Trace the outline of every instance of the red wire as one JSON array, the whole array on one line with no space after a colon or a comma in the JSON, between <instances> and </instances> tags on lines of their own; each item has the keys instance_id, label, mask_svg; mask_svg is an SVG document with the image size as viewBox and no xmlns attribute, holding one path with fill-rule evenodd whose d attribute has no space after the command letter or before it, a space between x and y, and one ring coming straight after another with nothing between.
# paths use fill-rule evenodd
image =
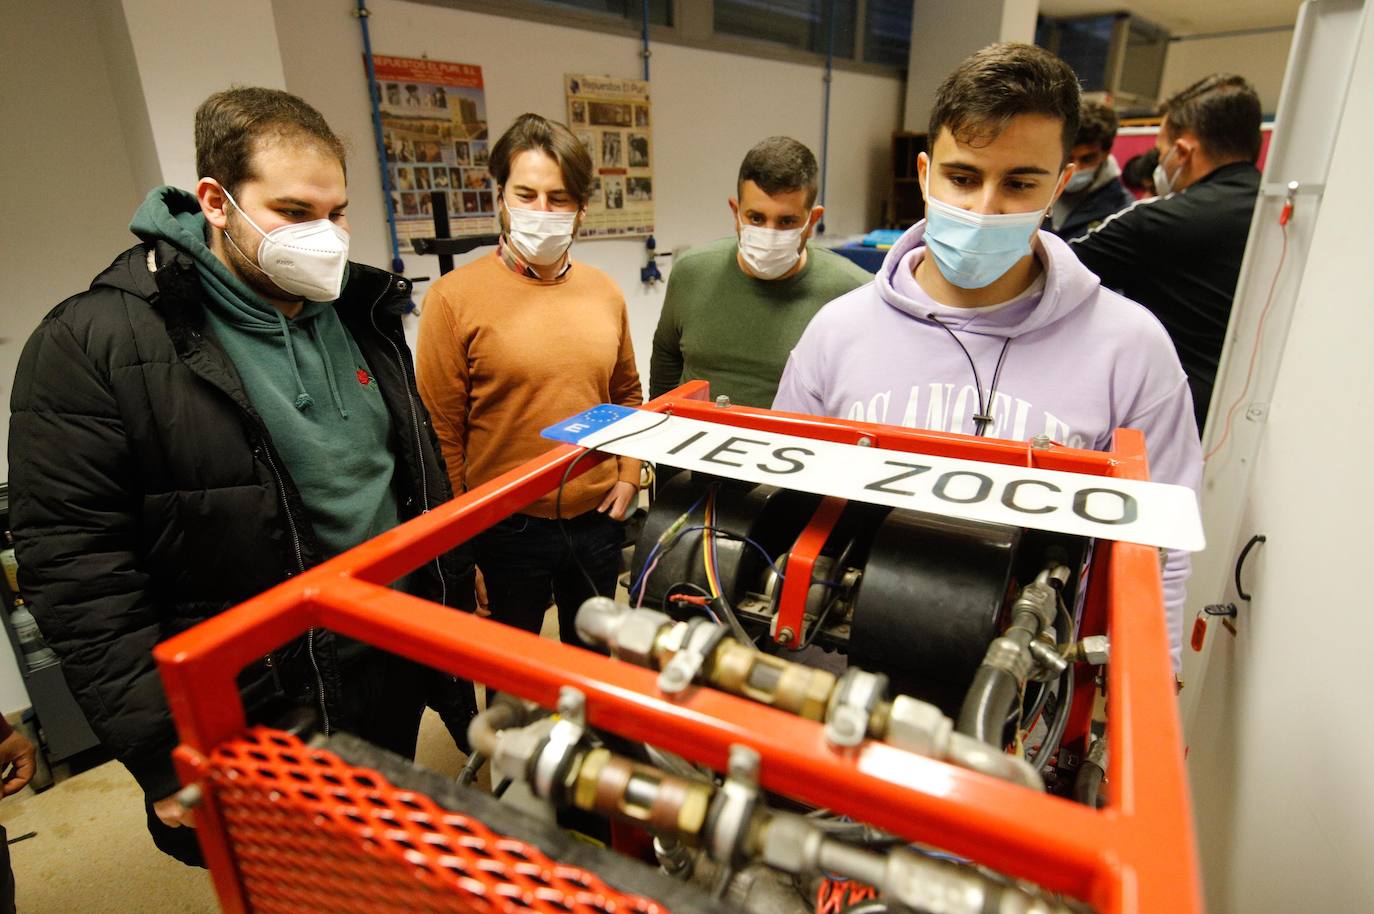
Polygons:
<instances>
[{"instance_id":1,"label":"red wire","mask_svg":"<svg viewBox=\"0 0 1374 914\"><path fill-rule=\"evenodd\" d=\"M1204 463L1209 460L1223 448L1229 437L1235 412L1239 405L1244 401L1250 387L1257 358L1260 350L1265 322L1272 306L1278 281L1281 275L1288 248L1287 219L1281 219L1280 224L1282 235L1282 244L1281 253L1258 324L1244 386L1240 394L1233 402L1228 410L1223 434L1218 442L1204 457Z\"/></svg>"}]
</instances>

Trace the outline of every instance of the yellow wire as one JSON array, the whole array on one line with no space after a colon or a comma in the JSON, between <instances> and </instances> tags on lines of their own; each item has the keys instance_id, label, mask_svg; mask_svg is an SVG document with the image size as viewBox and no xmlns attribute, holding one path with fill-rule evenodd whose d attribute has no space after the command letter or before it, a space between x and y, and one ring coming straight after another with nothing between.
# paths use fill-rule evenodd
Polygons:
<instances>
[{"instance_id":1,"label":"yellow wire","mask_svg":"<svg viewBox=\"0 0 1374 914\"><path fill-rule=\"evenodd\" d=\"M702 531L703 537L703 548L702 552L708 588L711 592L713 597L718 597L721 593L720 586L713 573L715 549L715 543L713 534L715 511L715 493L713 489L708 494L704 515L706 529Z\"/></svg>"}]
</instances>

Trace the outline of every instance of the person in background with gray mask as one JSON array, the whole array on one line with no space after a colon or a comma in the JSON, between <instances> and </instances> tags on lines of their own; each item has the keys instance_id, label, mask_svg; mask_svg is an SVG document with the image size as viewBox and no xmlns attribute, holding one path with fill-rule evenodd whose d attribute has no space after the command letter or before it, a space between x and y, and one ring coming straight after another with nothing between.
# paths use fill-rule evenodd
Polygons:
<instances>
[{"instance_id":1,"label":"person in background with gray mask","mask_svg":"<svg viewBox=\"0 0 1374 914\"><path fill-rule=\"evenodd\" d=\"M1100 277L1103 284L1146 306L1167 329L1189 379L1197 426L1204 429L1262 175L1256 164L1261 148L1261 103L1253 87L1241 76L1215 73L1169 98L1162 106L1163 119L1156 143L1160 158L1154 170L1155 198L1137 202L1069 243L1081 262Z\"/></svg>"},{"instance_id":2,"label":"person in background with gray mask","mask_svg":"<svg viewBox=\"0 0 1374 914\"><path fill-rule=\"evenodd\" d=\"M767 408L771 404L789 352L821 306L874 278L849 260L807 243L824 212L815 202L818 188L816 158L804 144L780 135L763 140L746 154L737 177L737 196L727 199L735 224L735 235L685 252L672 267L653 344L649 394L654 398L691 379L709 380L712 396L727 395L737 404Z\"/></svg>"},{"instance_id":3,"label":"person in background with gray mask","mask_svg":"<svg viewBox=\"0 0 1374 914\"><path fill-rule=\"evenodd\" d=\"M93 730L144 791L149 829L158 848L190 865L202 863L192 813L175 799L180 786L170 754L178 741L152 651L156 644L446 501L450 491L437 444L415 387L400 317L411 295L406 279L350 261L344 146L319 113L302 99L273 88L236 88L211 95L194 115L197 181L194 193L166 185L151 190L129 226L140 242L122 254L83 291L46 315L21 354L13 390L10 463L11 517L23 590ZM245 667L238 679L249 721L272 724L294 705L312 709L325 735L343 729L399 754L413 757L422 709L435 684L460 685L402 659L318 629ZM417 570L397 585L412 594L450 605L474 606L471 561L459 550ZM449 730L463 730L474 704L469 684L466 703Z\"/></svg>"},{"instance_id":4,"label":"person in background with gray mask","mask_svg":"<svg viewBox=\"0 0 1374 914\"><path fill-rule=\"evenodd\" d=\"M1122 172L1118 162L1110 153L1118 128L1117 114L1109 107L1098 103L1085 102L1082 106L1077 134L1069 156L1075 168L1062 193L1051 208L1048 229L1061 238L1067 239L1079 236L1100 224L1103 220L1134 202L1135 198L1120 180Z\"/></svg>"},{"instance_id":5,"label":"person in background with gray mask","mask_svg":"<svg viewBox=\"0 0 1374 914\"><path fill-rule=\"evenodd\" d=\"M588 264L572 261L569 254L592 194L593 166L588 150L566 126L535 114L524 114L491 146L489 168L497 187L501 235L497 250L441 277L429 288L422 311L417 354L418 387L433 416L455 493L473 489L558 446L540 435L541 429L604 403L635 407L643 402L624 298L612 278ZM621 522L639 493L640 461L618 458L601 463L480 534L474 541L480 577L479 610L502 622L538 633L550 602L557 604L561 640L578 644L573 616L585 598L614 595L625 534Z\"/></svg>"}]
</instances>

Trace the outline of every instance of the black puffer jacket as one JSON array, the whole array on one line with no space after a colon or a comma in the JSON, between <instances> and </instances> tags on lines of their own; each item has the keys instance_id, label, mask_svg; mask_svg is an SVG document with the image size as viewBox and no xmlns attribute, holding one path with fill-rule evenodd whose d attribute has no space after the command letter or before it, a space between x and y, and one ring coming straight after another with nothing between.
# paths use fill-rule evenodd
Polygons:
<instances>
[{"instance_id":1,"label":"black puffer jacket","mask_svg":"<svg viewBox=\"0 0 1374 914\"><path fill-rule=\"evenodd\" d=\"M23 349L14 385L10 442L11 523L16 536L23 587L46 639L62 658L66 677L95 731L155 800L179 787L168 756L176 738L151 650L154 645L324 559L300 498L229 357L205 330L200 279L191 258L161 241L130 248L94 280L90 289L59 304L44 320ZM447 500L451 493L437 443L414 385L413 369L400 318L408 293L403 278L352 263L349 283L336 308L375 376L392 419L398 503L405 519ZM326 711L333 706L339 683L333 638L312 632L314 660L298 641L245 670L239 681L251 710L273 698L324 694ZM471 561L457 551L411 575L406 586L418 595L471 609Z\"/></svg>"}]
</instances>

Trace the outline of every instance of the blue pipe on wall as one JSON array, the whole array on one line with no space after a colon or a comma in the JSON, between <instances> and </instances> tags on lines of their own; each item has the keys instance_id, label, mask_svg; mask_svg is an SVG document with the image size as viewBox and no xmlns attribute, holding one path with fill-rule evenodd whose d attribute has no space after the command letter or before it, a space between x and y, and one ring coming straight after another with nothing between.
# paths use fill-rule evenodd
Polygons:
<instances>
[{"instance_id":1,"label":"blue pipe on wall","mask_svg":"<svg viewBox=\"0 0 1374 914\"><path fill-rule=\"evenodd\" d=\"M835 0L830 0L827 33L827 54L824 81L823 108L823 127L821 147L819 204L824 207L826 199L827 167L828 161L828 141L831 87L833 76L833 51L835 24ZM824 216L817 227L817 234L823 234L825 229Z\"/></svg>"},{"instance_id":2,"label":"blue pipe on wall","mask_svg":"<svg viewBox=\"0 0 1374 914\"><path fill-rule=\"evenodd\" d=\"M382 179L386 217L392 254L391 270L399 274L404 272L405 268L401 255L400 246L396 225L396 216L393 203L391 178L386 160L380 109L379 87L376 78L368 24L369 13L363 0L357 0L357 8L354 14L361 26L375 145Z\"/></svg>"},{"instance_id":3,"label":"blue pipe on wall","mask_svg":"<svg viewBox=\"0 0 1374 914\"><path fill-rule=\"evenodd\" d=\"M649 4L649 0L643 0L642 9L642 31L643 51L642 49L644 79L646 82L650 80L650 55L651 53L649 43L649 17L650 13Z\"/></svg>"}]
</instances>

